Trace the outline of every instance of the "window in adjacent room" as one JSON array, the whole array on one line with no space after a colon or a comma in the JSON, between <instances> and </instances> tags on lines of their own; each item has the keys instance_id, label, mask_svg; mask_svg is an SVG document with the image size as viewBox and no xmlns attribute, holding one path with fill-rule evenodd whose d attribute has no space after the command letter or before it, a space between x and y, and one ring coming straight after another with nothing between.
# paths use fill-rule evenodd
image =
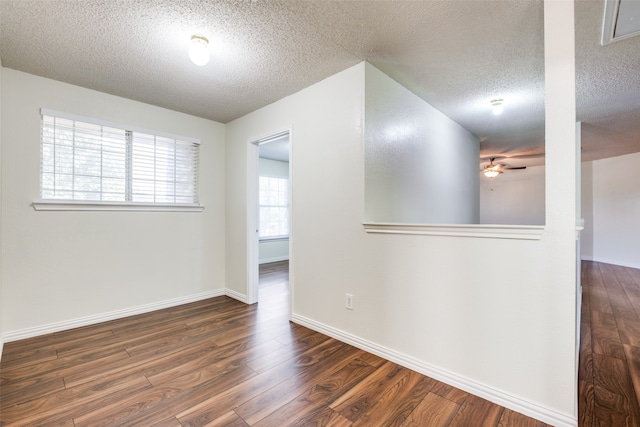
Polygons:
<instances>
[{"instance_id":1,"label":"window in adjacent room","mask_svg":"<svg viewBox=\"0 0 640 427\"><path fill-rule=\"evenodd\" d=\"M263 176L259 177L259 237L263 239L288 237L289 231L288 192L288 179Z\"/></svg>"},{"instance_id":2,"label":"window in adjacent room","mask_svg":"<svg viewBox=\"0 0 640 427\"><path fill-rule=\"evenodd\" d=\"M198 184L199 140L174 136L112 124L82 117L42 110L41 143L41 196L43 200L131 203L191 205L198 203Z\"/></svg>"}]
</instances>

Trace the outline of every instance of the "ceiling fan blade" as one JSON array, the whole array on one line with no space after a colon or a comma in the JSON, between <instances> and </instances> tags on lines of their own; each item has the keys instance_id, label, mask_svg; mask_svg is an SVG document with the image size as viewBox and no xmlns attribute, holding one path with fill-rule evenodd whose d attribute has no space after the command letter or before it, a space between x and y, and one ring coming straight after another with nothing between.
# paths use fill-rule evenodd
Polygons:
<instances>
[{"instance_id":1,"label":"ceiling fan blade","mask_svg":"<svg viewBox=\"0 0 640 427\"><path fill-rule=\"evenodd\" d=\"M522 167L504 167L501 169L506 170L514 170L525 169L528 167L524 166L520 166Z\"/></svg>"},{"instance_id":2,"label":"ceiling fan blade","mask_svg":"<svg viewBox=\"0 0 640 427\"><path fill-rule=\"evenodd\" d=\"M526 159L545 158L545 153L516 154L510 154L506 153L502 154L482 155L480 156L481 160L486 161L490 161L493 157L494 161L499 161L509 159Z\"/></svg>"}]
</instances>

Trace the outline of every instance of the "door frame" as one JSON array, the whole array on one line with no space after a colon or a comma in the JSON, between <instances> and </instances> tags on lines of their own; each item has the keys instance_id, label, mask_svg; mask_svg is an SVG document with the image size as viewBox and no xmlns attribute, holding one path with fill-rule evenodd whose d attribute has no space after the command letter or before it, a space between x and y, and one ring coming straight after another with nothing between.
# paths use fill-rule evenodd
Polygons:
<instances>
[{"instance_id":1,"label":"door frame","mask_svg":"<svg viewBox=\"0 0 640 427\"><path fill-rule=\"evenodd\" d=\"M293 219L292 211L293 203L292 167L293 151L293 136L292 127L270 132L262 136L249 139L247 146L247 216L246 220L247 226L247 275L246 279L247 285L247 304L253 304L258 302L259 260L259 240L258 197L259 175L259 146L270 141L288 134L289 140L289 177L288 181L289 199L289 274L290 319L293 311Z\"/></svg>"}]
</instances>

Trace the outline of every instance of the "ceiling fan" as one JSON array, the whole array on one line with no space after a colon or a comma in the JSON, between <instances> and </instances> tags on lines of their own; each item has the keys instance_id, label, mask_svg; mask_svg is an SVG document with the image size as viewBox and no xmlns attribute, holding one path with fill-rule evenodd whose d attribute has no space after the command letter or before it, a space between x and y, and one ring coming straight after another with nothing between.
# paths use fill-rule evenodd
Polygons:
<instances>
[{"instance_id":1,"label":"ceiling fan","mask_svg":"<svg viewBox=\"0 0 640 427\"><path fill-rule=\"evenodd\" d=\"M493 178L499 175L507 170L511 170L526 169L526 166L516 167L507 167L503 164L498 163L494 163L496 157L492 157L488 159L490 160L490 164L484 166L483 173L486 177Z\"/></svg>"}]
</instances>

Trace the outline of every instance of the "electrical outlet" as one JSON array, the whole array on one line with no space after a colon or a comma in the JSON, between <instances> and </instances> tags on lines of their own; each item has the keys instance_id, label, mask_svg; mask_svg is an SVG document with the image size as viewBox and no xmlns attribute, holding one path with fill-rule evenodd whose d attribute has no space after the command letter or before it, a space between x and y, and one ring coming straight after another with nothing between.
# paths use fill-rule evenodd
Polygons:
<instances>
[{"instance_id":1,"label":"electrical outlet","mask_svg":"<svg viewBox=\"0 0 640 427\"><path fill-rule=\"evenodd\" d=\"M348 293L346 295L346 305L345 305L347 309L353 310L353 295Z\"/></svg>"}]
</instances>

